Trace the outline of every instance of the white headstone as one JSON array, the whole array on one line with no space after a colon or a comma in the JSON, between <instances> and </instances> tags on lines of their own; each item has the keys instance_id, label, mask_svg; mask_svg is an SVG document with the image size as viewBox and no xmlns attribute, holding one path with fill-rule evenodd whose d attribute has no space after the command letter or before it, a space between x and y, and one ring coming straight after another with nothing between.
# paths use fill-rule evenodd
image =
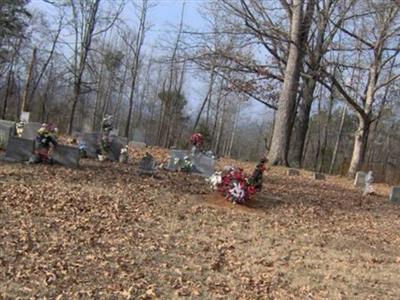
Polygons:
<instances>
[{"instance_id":1,"label":"white headstone","mask_svg":"<svg viewBox=\"0 0 400 300\"><path fill-rule=\"evenodd\" d=\"M26 112L22 111L20 117L20 121L23 123L28 123L30 118L30 112Z\"/></svg>"},{"instance_id":2,"label":"white headstone","mask_svg":"<svg viewBox=\"0 0 400 300\"><path fill-rule=\"evenodd\" d=\"M365 187L366 177L367 174L364 172L360 171L356 173L355 181L354 182L354 186L359 187Z\"/></svg>"}]
</instances>

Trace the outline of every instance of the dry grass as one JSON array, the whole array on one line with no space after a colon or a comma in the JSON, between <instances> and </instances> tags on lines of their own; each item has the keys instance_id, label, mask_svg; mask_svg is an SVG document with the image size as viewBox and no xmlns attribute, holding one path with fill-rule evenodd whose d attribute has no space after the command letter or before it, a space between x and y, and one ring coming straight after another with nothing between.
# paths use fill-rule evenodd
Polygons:
<instances>
[{"instance_id":1,"label":"dry grass","mask_svg":"<svg viewBox=\"0 0 400 300\"><path fill-rule=\"evenodd\" d=\"M183 297L198 299L398 299L400 294L400 217L400 207L390 203L387 198L388 188L382 185L378 189L380 195L363 198L347 179L330 176L327 181L314 181L310 173L304 172L298 177L287 177L284 168L274 168L266 173L263 192L247 207L232 205L209 191L202 178L183 174L160 172L158 179L137 176L137 161L146 150L131 150L133 163L125 165L84 160L80 170L70 170L57 166L8 164L0 163L0 298L77 299L172 299ZM149 151L161 162L167 160L167 151L155 148ZM222 159L217 165L240 164L249 172L254 165Z\"/></svg>"}]
</instances>

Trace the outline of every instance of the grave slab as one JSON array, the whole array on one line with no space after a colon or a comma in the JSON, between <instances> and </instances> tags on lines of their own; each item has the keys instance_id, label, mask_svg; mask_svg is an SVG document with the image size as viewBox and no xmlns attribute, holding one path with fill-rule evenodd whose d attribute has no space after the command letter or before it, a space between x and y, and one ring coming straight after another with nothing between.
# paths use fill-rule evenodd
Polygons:
<instances>
[{"instance_id":1,"label":"grave slab","mask_svg":"<svg viewBox=\"0 0 400 300\"><path fill-rule=\"evenodd\" d=\"M3 150L7 149L7 147L10 137L14 135L13 133L14 133L15 128L9 125L4 124L0 123L0 149L4 149Z\"/></svg>"},{"instance_id":2,"label":"grave slab","mask_svg":"<svg viewBox=\"0 0 400 300\"><path fill-rule=\"evenodd\" d=\"M67 167L73 168L77 168L79 167L79 163L80 155L79 149L80 148L71 146L58 144L54 149L53 154L52 152L52 157L55 162Z\"/></svg>"},{"instance_id":3,"label":"grave slab","mask_svg":"<svg viewBox=\"0 0 400 300\"><path fill-rule=\"evenodd\" d=\"M30 122L25 124L24 125L23 131L21 137L25 139L34 140L36 139L38 130L40 129L42 124L37 122Z\"/></svg>"},{"instance_id":4,"label":"grave slab","mask_svg":"<svg viewBox=\"0 0 400 300\"><path fill-rule=\"evenodd\" d=\"M28 161L30 157L34 154L35 145L35 141L33 140L26 139L13 136L11 137L10 137L6 152L6 158L12 159L18 161Z\"/></svg>"},{"instance_id":5,"label":"grave slab","mask_svg":"<svg viewBox=\"0 0 400 300\"><path fill-rule=\"evenodd\" d=\"M296 169L288 169L287 174L289 176L298 176L300 175L300 171Z\"/></svg>"},{"instance_id":6,"label":"grave slab","mask_svg":"<svg viewBox=\"0 0 400 300\"><path fill-rule=\"evenodd\" d=\"M366 183L366 178L367 174L364 172L360 171L358 172L357 172L355 177L354 186L359 187L360 187L364 188Z\"/></svg>"},{"instance_id":7,"label":"grave slab","mask_svg":"<svg viewBox=\"0 0 400 300\"><path fill-rule=\"evenodd\" d=\"M319 173L314 173L314 179L317 180L326 180L326 178L325 174Z\"/></svg>"},{"instance_id":8,"label":"grave slab","mask_svg":"<svg viewBox=\"0 0 400 300\"><path fill-rule=\"evenodd\" d=\"M392 187L390 194L390 201L394 202L398 204L400 204L400 186L396 186Z\"/></svg>"}]
</instances>

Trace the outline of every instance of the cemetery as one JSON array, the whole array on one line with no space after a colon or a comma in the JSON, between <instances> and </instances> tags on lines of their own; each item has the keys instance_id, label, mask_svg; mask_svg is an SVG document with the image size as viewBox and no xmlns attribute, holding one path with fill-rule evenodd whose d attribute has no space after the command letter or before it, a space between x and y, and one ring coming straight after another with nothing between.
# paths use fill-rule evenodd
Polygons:
<instances>
[{"instance_id":1,"label":"cemetery","mask_svg":"<svg viewBox=\"0 0 400 300\"><path fill-rule=\"evenodd\" d=\"M233 295L253 294L248 290L231 288L229 283L223 284L224 270L239 260L244 266L234 271L245 280L254 280L261 292L268 293L269 283L248 273L246 269L262 262L262 268L273 268L270 276L281 276L276 272L288 272L283 276L301 278L303 269L308 268L311 273L302 279L318 277L319 272L316 263L322 256L328 269L341 276L341 284L349 284L363 273L365 259L380 261L379 265L372 262L368 267L374 270L375 281L398 268L397 238L399 233L392 222L398 222L397 213L400 201L400 188L372 182L375 193L366 196L368 173L358 172L353 183L345 178L279 167L265 168L262 160L256 169L254 163L242 162L224 158L216 159L197 149L167 149L146 146L115 136L110 145L109 159L101 162L97 156L101 150L102 132L79 134L77 144L84 143L87 156L82 157L80 147L61 140L51 153L55 165L39 164L35 167L22 163L10 164L8 160L0 160L0 196L2 200L1 225L21 237L29 234L31 246L27 247L24 242L11 247L12 239L5 238L1 258L7 263L12 251L43 254L34 261L27 258L24 271L28 279L33 273L34 264L42 264L54 275L57 271L50 266L75 264L82 259L74 249L85 249L86 260L81 265L92 272L88 279L93 282L94 276L101 278L103 287L112 292L113 279L105 275L109 267L98 266L95 260L99 249L108 248L108 264L135 261L125 276L134 282L144 271L147 276L139 280L136 295L180 295L184 294L208 296L211 283L196 277L194 270L201 267L207 276L216 277L216 290ZM8 145L3 155L13 161L26 162L35 151L35 137L33 133L25 134L26 138L7 133ZM354 249L363 243L365 227L377 229L368 234L370 246L380 250L368 251L360 257L353 255L351 275L338 265L343 249ZM174 287L163 286L169 284L168 265L179 267L178 257L190 257L192 262L184 269L178 269L188 280ZM235 178L236 182L251 182L250 177L261 183L262 189L240 196L237 190L232 194L229 178ZM31 216L24 221L29 227L10 226L23 220L14 213L32 208L46 217L55 209L58 218ZM66 278L43 274L50 284L60 286ZM296 291L296 286L277 284L274 293L284 295L288 288ZM327 295L312 284L308 289L318 295ZM127 160L119 163L119 152L123 153L127 149ZM394 257L393 262L386 262L382 251ZM84 218L91 218L91 224L84 230ZM157 284L151 283L150 278L164 278ZM329 289L335 290L340 286L332 282ZM44 240L39 239L38 233L50 236ZM63 247L63 252L53 252L54 247ZM33 289L38 289L42 284L28 284ZM360 294L366 297L370 293L359 290ZM344 240L337 240L336 234L344 236ZM85 241L95 239L89 247ZM296 245L290 243L293 238L297 240ZM259 250L255 257L253 247ZM238 230L239 225L248 229ZM353 224L348 227L347 218ZM298 259L306 254L304 261ZM305 295L299 290L296 295Z\"/></svg>"},{"instance_id":2,"label":"cemetery","mask_svg":"<svg viewBox=\"0 0 400 300\"><path fill-rule=\"evenodd\" d=\"M0 14L0 299L112 299L141 300L172 299L237 300L269 299L357 299L400 299L400 1L364 0L284 0L276 1L254 0L133 0L3 0Z\"/></svg>"}]
</instances>

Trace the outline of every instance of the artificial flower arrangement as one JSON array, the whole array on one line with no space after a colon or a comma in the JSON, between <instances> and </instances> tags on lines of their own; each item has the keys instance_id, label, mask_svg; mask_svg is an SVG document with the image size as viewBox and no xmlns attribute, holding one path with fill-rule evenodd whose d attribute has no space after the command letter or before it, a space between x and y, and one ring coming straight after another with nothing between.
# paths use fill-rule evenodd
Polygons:
<instances>
[{"instance_id":1,"label":"artificial flower arrangement","mask_svg":"<svg viewBox=\"0 0 400 300\"><path fill-rule=\"evenodd\" d=\"M196 147L200 147L202 146L204 142L204 138L202 134L200 133L196 133L192 134L192 135L190 140L193 146Z\"/></svg>"},{"instance_id":2,"label":"artificial flower arrangement","mask_svg":"<svg viewBox=\"0 0 400 300\"><path fill-rule=\"evenodd\" d=\"M211 186L214 190L218 190L228 200L234 203L242 204L250 200L256 193L262 189L262 182L263 174L266 169L265 165L268 160L264 158L260 160L251 176L245 174L242 168L234 167L227 167L221 172L215 172L211 177L207 179Z\"/></svg>"}]
</instances>

